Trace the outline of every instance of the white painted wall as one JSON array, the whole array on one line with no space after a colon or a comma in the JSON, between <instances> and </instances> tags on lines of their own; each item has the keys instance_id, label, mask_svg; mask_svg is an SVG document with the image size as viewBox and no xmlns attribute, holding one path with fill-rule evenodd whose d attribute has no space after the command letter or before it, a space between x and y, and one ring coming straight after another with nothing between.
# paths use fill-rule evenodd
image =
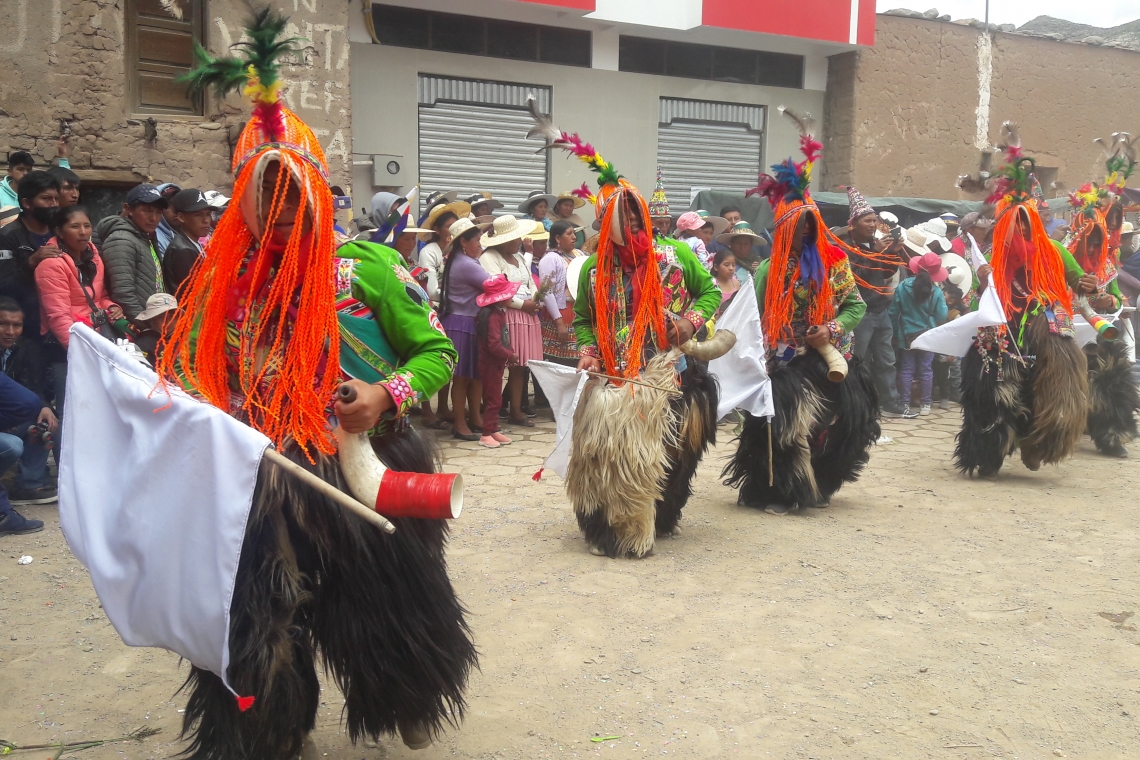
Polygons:
<instances>
[{"instance_id":1,"label":"white painted wall","mask_svg":"<svg viewBox=\"0 0 1140 760\"><path fill-rule=\"evenodd\" d=\"M703 13L703 0L597 0L595 11L586 15L587 18L608 22L639 24L650 18L656 26L670 29L689 30L701 25Z\"/></svg>"}]
</instances>

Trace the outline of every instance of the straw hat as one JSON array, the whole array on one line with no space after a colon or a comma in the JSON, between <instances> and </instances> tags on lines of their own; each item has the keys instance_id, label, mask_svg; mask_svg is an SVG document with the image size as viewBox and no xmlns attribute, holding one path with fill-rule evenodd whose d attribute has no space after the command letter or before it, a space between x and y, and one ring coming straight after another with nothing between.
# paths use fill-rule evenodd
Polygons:
<instances>
[{"instance_id":1,"label":"straw hat","mask_svg":"<svg viewBox=\"0 0 1140 760\"><path fill-rule=\"evenodd\" d=\"M903 246L916 255L919 256L931 251L927 246L928 235L917 227L906 229L902 239Z\"/></svg>"},{"instance_id":2,"label":"straw hat","mask_svg":"<svg viewBox=\"0 0 1140 760\"><path fill-rule=\"evenodd\" d=\"M459 219L449 227L449 231L451 238L451 247L454 248L456 242L464 234L473 229L478 229L483 233L491 224L481 224L474 221L469 218L465 217Z\"/></svg>"},{"instance_id":3,"label":"straw hat","mask_svg":"<svg viewBox=\"0 0 1140 760\"><path fill-rule=\"evenodd\" d=\"M530 220L520 220L512 215L503 215L495 219L491 230L483 235L482 242L484 248L488 248L525 237L536 231L536 225L539 230L545 231L541 223L537 223Z\"/></svg>"},{"instance_id":4,"label":"straw hat","mask_svg":"<svg viewBox=\"0 0 1140 760\"><path fill-rule=\"evenodd\" d=\"M492 210L503 208L504 204L500 201L492 197L491 192L482 192L473 194L463 200L473 208L478 205L489 204Z\"/></svg>"},{"instance_id":5,"label":"straw hat","mask_svg":"<svg viewBox=\"0 0 1140 760\"><path fill-rule=\"evenodd\" d=\"M542 240L547 242L549 239L549 231L544 228L540 223L535 229L523 236L525 240L536 241Z\"/></svg>"},{"instance_id":6,"label":"straw hat","mask_svg":"<svg viewBox=\"0 0 1140 760\"><path fill-rule=\"evenodd\" d=\"M449 212L454 214L461 219L470 215L471 207L466 201L455 201L444 204L438 204L433 207L424 221L422 225L430 231L434 227L435 223L440 217Z\"/></svg>"},{"instance_id":7,"label":"straw hat","mask_svg":"<svg viewBox=\"0 0 1140 760\"><path fill-rule=\"evenodd\" d=\"M457 198L458 192L453 190L451 191L437 191L430 194L424 201L424 208L431 209L435 206L444 203L449 203L453 201Z\"/></svg>"},{"instance_id":8,"label":"straw hat","mask_svg":"<svg viewBox=\"0 0 1140 760\"><path fill-rule=\"evenodd\" d=\"M755 233L748 222L741 221L735 224L730 231L721 234L716 237L716 242L728 246L734 238L744 236L756 239L758 241L763 242L763 238Z\"/></svg>"},{"instance_id":9,"label":"straw hat","mask_svg":"<svg viewBox=\"0 0 1140 760\"><path fill-rule=\"evenodd\" d=\"M586 203L585 199L573 195L571 192L567 191L558 194L558 195L554 202L550 204L551 208L559 202L565 200L569 200L573 201L573 207L576 209L583 207Z\"/></svg>"},{"instance_id":10,"label":"straw hat","mask_svg":"<svg viewBox=\"0 0 1140 760\"><path fill-rule=\"evenodd\" d=\"M552 208L557 200L557 196L545 193L541 190L536 190L529 193L527 197L518 207L518 211L523 214L530 214L532 205L541 200L546 201L548 208Z\"/></svg>"}]
</instances>

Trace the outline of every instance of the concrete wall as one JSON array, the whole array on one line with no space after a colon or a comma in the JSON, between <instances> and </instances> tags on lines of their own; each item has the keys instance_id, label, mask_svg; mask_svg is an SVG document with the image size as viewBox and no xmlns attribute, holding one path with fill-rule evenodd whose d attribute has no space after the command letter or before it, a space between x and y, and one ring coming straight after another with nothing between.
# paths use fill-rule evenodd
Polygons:
<instances>
[{"instance_id":1,"label":"concrete wall","mask_svg":"<svg viewBox=\"0 0 1140 760\"><path fill-rule=\"evenodd\" d=\"M1020 124L1024 148L1046 169L1056 169L1057 184L1069 189L1104 175L1099 149L1091 140L1120 130L1136 132L1140 127L1140 99L1128 96L1140 83L1140 53L995 32L988 47L984 32L976 28L934 20L879 16L875 47L831 57L829 67L823 184L829 191L851 183L868 195L958 198L957 176L977 173L982 150L996 142L1002 121L1009 119Z\"/></svg>"},{"instance_id":2,"label":"concrete wall","mask_svg":"<svg viewBox=\"0 0 1140 760\"><path fill-rule=\"evenodd\" d=\"M0 4L0 29L6 30L0 48L0 161L9 151L28 150L45 163L54 157L61 118L72 122L72 165L87 182L177 181L185 186L224 189L231 185L229 127L243 124L249 112L236 95L223 104L209 98L205 117L156 116L158 137L153 146L145 143L143 116L129 113L124 66L125 0L3 0ZM351 177L347 33L349 4L344 0L276 0L281 10L291 15L296 34L308 38L303 56L283 68L283 77L290 82L285 99L317 132L328 153L334 181L347 182ZM208 48L217 55L239 40L247 6L240 0L208 0Z\"/></svg>"},{"instance_id":3,"label":"concrete wall","mask_svg":"<svg viewBox=\"0 0 1140 760\"><path fill-rule=\"evenodd\" d=\"M366 161L370 154L402 154L413 178L418 176L417 74L421 73L552 86L553 90L553 122L563 130L581 133L636 186L651 192L655 179L660 96L764 105L771 107L764 149L765 164L783 158L798 150L798 134L789 120L775 117L775 107L782 105L818 116L823 112L823 91L761 87L494 59L353 42L351 74L353 150L358 161ZM551 191L563 191L592 180L583 164L556 155L551 162ZM362 207L363 189L371 185L371 166L356 166L354 180L358 197L355 206Z\"/></svg>"}]
</instances>

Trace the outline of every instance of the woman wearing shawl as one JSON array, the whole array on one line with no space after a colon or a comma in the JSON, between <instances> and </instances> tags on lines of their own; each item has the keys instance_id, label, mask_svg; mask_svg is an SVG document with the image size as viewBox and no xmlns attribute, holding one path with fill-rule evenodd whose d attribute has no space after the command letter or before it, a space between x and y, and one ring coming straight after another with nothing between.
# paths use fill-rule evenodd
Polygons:
<instances>
[{"instance_id":1,"label":"woman wearing shawl","mask_svg":"<svg viewBox=\"0 0 1140 760\"><path fill-rule=\"evenodd\" d=\"M287 20L264 8L256 12L244 46L248 59L213 59L197 45L198 67L187 77L194 90L214 85L222 94L243 85L254 101L253 114L234 150L235 194L182 294L183 311L158 365L160 374L264 433L280 452L336 486L344 487L330 417L350 434L370 431L373 450L394 471L434 472L432 448L408 425L407 411L447 381L457 356L423 294L390 248L356 241L335 250L332 203L324 155L311 129L278 102L277 56L294 50L294 41L281 39ZM353 741L399 731L410 747L425 747L442 728L463 716L465 679L476 658L463 613L447 576L444 555L447 527L443 520L397 518L395 534L385 534L270 464L262 464L240 557L231 610L228 681L240 696L237 700L217 675L192 666L182 732L190 737L189 757L205 760L296 758L314 725L321 696L315 661L318 656L344 694L348 735ZM356 401L331 403L336 389L346 380L356 392Z\"/></svg>"}]
</instances>

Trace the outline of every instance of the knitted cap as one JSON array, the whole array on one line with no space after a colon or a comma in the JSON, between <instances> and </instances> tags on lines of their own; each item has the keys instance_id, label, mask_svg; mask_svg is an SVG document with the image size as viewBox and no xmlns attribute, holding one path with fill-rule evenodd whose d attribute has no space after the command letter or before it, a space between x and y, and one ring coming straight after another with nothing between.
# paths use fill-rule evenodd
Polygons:
<instances>
[{"instance_id":1,"label":"knitted cap","mask_svg":"<svg viewBox=\"0 0 1140 760\"><path fill-rule=\"evenodd\" d=\"M657 167L657 178L655 188L651 197L648 202L648 206L651 218L666 218L671 216L669 206L663 185L661 166Z\"/></svg>"},{"instance_id":2,"label":"knitted cap","mask_svg":"<svg viewBox=\"0 0 1140 760\"><path fill-rule=\"evenodd\" d=\"M853 222L860 217L874 212L874 210L869 204L862 194L854 187L848 186L847 191L850 211L849 218L849 224Z\"/></svg>"}]
</instances>

